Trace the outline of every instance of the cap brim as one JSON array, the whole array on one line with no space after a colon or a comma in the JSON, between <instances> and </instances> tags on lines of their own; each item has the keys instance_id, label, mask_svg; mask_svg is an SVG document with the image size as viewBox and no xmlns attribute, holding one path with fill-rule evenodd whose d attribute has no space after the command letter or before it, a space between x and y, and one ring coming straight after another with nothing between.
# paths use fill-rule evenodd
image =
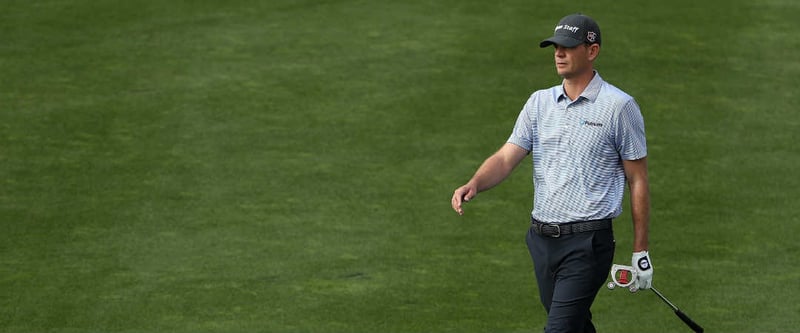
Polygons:
<instances>
[{"instance_id":1,"label":"cap brim","mask_svg":"<svg viewBox=\"0 0 800 333\"><path fill-rule=\"evenodd\" d=\"M568 37L564 36L554 36L544 40L540 43L540 47L543 48L547 47L551 45L558 45L570 48L575 47L583 43L583 41Z\"/></svg>"}]
</instances>

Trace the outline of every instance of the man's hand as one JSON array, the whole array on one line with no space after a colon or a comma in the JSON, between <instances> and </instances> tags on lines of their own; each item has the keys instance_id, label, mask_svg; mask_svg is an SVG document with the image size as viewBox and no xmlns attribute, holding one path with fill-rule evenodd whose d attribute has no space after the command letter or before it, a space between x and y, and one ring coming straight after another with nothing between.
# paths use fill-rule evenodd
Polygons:
<instances>
[{"instance_id":1,"label":"man's hand","mask_svg":"<svg viewBox=\"0 0 800 333\"><path fill-rule=\"evenodd\" d=\"M463 203L468 202L478 194L477 187L469 183L456 189L451 200L452 207L459 215L463 215L464 212L462 207Z\"/></svg>"},{"instance_id":2,"label":"man's hand","mask_svg":"<svg viewBox=\"0 0 800 333\"><path fill-rule=\"evenodd\" d=\"M650 289L652 286L653 272L653 268L652 263L650 259L648 251L642 251L638 252L634 252L632 256L632 265L637 271L637 276L636 280L634 284L637 289Z\"/></svg>"}]
</instances>

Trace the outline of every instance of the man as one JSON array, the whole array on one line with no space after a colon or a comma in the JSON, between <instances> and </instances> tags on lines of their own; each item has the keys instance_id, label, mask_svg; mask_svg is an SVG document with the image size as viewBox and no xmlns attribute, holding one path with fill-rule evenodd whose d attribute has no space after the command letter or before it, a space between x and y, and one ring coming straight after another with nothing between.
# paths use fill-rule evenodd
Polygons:
<instances>
[{"instance_id":1,"label":"man","mask_svg":"<svg viewBox=\"0 0 800 333\"><path fill-rule=\"evenodd\" d=\"M460 215L464 213L463 204L503 181L528 153L532 153L534 189L534 200L530 226L526 240L534 265L541 301L548 315L545 332L594 332L590 308L598 291L604 284L613 261L615 246L611 220L621 215L626 181L629 187L634 234L632 265L639 270L635 286L641 289L651 288L653 270L648 253L649 201L644 123L638 106L632 97L603 80L592 65L601 50L601 34L597 23L586 15L574 14L565 17L555 26L554 35L540 43L541 48L553 46L557 73L563 78L561 84L532 94L519 114L513 131L506 143L483 163L468 182L454 191L451 202L452 208Z\"/></svg>"}]
</instances>

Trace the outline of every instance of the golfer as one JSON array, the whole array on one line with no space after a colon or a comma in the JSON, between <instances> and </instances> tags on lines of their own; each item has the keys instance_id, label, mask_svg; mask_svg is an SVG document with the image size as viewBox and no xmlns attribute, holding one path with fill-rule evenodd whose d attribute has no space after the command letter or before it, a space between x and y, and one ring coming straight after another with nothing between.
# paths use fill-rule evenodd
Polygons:
<instances>
[{"instance_id":1,"label":"golfer","mask_svg":"<svg viewBox=\"0 0 800 333\"><path fill-rule=\"evenodd\" d=\"M631 96L603 80L593 65L601 51L601 32L596 22L588 16L574 13L561 19L555 27L553 36L541 42L539 47L553 46L556 71L563 79L560 85L534 92L523 106L509 139L498 151L486 159L469 181L454 191L451 202L452 207L459 215L464 213L464 203L502 182L528 154L532 154L534 195L531 223L526 239L534 265L541 301L547 313L545 332L595 332L590 310L596 295L608 276L614 255L615 241L612 229L612 220L621 214L625 184L629 186L634 235L632 264L639 272L635 287L646 289L651 287L653 270L648 253L649 199L644 122L639 107Z\"/></svg>"}]
</instances>

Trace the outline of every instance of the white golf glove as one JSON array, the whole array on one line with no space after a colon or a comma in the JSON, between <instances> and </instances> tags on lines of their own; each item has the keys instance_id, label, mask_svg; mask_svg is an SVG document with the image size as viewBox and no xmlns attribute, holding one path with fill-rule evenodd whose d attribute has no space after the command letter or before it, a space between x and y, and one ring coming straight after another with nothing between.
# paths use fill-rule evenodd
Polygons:
<instances>
[{"instance_id":1,"label":"white golf glove","mask_svg":"<svg viewBox=\"0 0 800 333\"><path fill-rule=\"evenodd\" d=\"M637 277L634 286L638 289L648 289L652 287L653 272L653 268L651 260L648 251L643 251L639 252L634 252L632 256L632 265L637 271Z\"/></svg>"}]
</instances>

